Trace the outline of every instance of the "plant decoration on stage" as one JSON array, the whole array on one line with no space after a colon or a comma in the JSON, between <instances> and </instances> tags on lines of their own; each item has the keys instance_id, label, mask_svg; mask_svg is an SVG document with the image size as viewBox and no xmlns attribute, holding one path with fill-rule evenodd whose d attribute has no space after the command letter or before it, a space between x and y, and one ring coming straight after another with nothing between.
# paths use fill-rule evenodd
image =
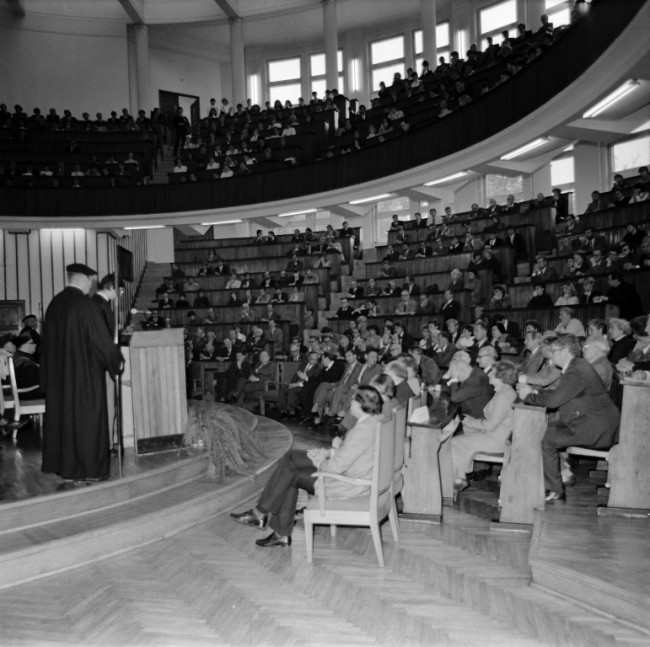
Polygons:
<instances>
[{"instance_id":1,"label":"plant decoration on stage","mask_svg":"<svg viewBox=\"0 0 650 647\"><path fill-rule=\"evenodd\" d=\"M228 474L252 475L253 465L265 457L254 435L257 422L257 418L244 409L207 400L203 401L190 400L188 418L183 439L183 447L190 449L205 449L210 457L217 477L222 478Z\"/></svg>"}]
</instances>

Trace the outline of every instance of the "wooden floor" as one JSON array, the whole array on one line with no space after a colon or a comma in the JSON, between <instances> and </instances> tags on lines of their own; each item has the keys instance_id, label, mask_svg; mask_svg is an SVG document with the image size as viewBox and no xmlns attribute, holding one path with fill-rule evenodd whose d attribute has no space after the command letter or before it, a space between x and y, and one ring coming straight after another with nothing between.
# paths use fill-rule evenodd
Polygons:
<instances>
[{"instance_id":1,"label":"wooden floor","mask_svg":"<svg viewBox=\"0 0 650 647\"><path fill-rule=\"evenodd\" d=\"M398 550L385 532L389 567L378 569L367 531L342 528L334 541L324 529L317 532L314 564L306 563L303 527L297 527L292 548L264 549L254 546L254 539L262 535L222 516L172 537L103 562L0 592L0 642L3 646L64 644L105 645L369 645L529 646L542 644L440 594L413 575L403 574L401 563L432 547L419 528L406 529Z\"/></svg>"},{"instance_id":2,"label":"wooden floor","mask_svg":"<svg viewBox=\"0 0 650 647\"><path fill-rule=\"evenodd\" d=\"M368 530L340 528L334 540L326 528L316 529L314 563L307 564L302 522L297 522L291 548L262 549L253 542L264 534L233 523L225 513L138 548L78 568L0 590L0 645L122 645L393 645L502 646L555 645L559 647L650 647L650 633L637 618L621 623L612 616L625 618L637 598L642 609L650 586L650 564L646 523L597 518L595 488L586 471L569 493L569 503L556 505L539 514L529 562L530 535L490 531L490 519L497 515L498 481L495 475L463 492L460 509L445 508L444 524L434 525L401 522L401 542L394 543L388 527L383 528L386 568L379 569ZM21 433L16 447L6 440L0 444L0 481L5 501L51 492L41 477L39 439L28 432ZM289 423L297 449L328 444L328 438ZM623 613L600 613L587 598L593 592L623 601ZM167 462L173 454L161 454L146 460ZM531 585L531 574L541 574L540 586ZM134 460L128 469L144 469L144 464ZM251 501L244 501L234 509L243 510Z\"/></svg>"}]
</instances>

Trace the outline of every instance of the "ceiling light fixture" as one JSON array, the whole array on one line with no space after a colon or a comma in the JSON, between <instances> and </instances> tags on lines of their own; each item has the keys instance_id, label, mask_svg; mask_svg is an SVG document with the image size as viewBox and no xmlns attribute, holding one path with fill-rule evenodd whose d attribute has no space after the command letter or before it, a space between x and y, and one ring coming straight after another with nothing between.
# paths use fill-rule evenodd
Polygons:
<instances>
[{"instance_id":1,"label":"ceiling light fixture","mask_svg":"<svg viewBox=\"0 0 650 647\"><path fill-rule=\"evenodd\" d=\"M393 197L393 193L385 193L362 199L354 200L349 202L350 205L357 205L366 203L370 202L374 202L383 199Z\"/></svg>"},{"instance_id":2,"label":"ceiling light fixture","mask_svg":"<svg viewBox=\"0 0 650 647\"><path fill-rule=\"evenodd\" d=\"M244 221L241 219L233 219L231 220L227 220L216 222L206 222L200 223L202 227L203 226L212 226L219 225L236 224L241 223Z\"/></svg>"},{"instance_id":3,"label":"ceiling light fixture","mask_svg":"<svg viewBox=\"0 0 650 647\"><path fill-rule=\"evenodd\" d=\"M469 174L467 171L462 171L436 180L425 183L424 186L433 186L444 183L463 178Z\"/></svg>"},{"instance_id":4,"label":"ceiling light fixture","mask_svg":"<svg viewBox=\"0 0 650 647\"><path fill-rule=\"evenodd\" d=\"M298 211L279 214L278 215L277 217L284 218L282 217L287 217L299 215L304 215L310 213L314 213L318 210L315 208L311 209L307 209Z\"/></svg>"},{"instance_id":5,"label":"ceiling light fixture","mask_svg":"<svg viewBox=\"0 0 650 647\"><path fill-rule=\"evenodd\" d=\"M583 118L594 118L601 114L601 113L615 104L633 90L640 86L640 82L635 79L629 80L592 107L583 114Z\"/></svg>"},{"instance_id":6,"label":"ceiling light fixture","mask_svg":"<svg viewBox=\"0 0 650 647\"><path fill-rule=\"evenodd\" d=\"M506 161L510 160L525 154L549 142L549 137L540 137L525 145L506 154L501 156L500 159Z\"/></svg>"},{"instance_id":7,"label":"ceiling light fixture","mask_svg":"<svg viewBox=\"0 0 650 647\"><path fill-rule=\"evenodd\" d=\"M142 226L131 226L123 227L123 229L128 231L137 230L159 229L165 228L165 225L144 225Z\"/></svg>"}]
</instances>

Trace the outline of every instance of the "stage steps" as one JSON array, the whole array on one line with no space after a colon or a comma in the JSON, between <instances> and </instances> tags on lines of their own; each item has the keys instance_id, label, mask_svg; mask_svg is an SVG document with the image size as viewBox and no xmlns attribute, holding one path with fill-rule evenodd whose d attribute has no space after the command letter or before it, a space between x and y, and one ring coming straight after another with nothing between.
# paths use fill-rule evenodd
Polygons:
<instances>
[{"instance_id":1,"label":"stage steps","mask_svg":"<svg viewBox=\"0 0 650 647\"><path fill-rule=\"evenodd\" d=\"M258 418L257 434L267 458L253 471L252 476L232 476L221 481L208 474L208 458L204 455L180 460L176 463L135 476L5 505L0 506L0 588L5 588L102 559L155 541L238 506L243 501L255 496L264 484L268 471L292 444L292 433L281 424L266 418Z\"/></svg>"}]
</instances>

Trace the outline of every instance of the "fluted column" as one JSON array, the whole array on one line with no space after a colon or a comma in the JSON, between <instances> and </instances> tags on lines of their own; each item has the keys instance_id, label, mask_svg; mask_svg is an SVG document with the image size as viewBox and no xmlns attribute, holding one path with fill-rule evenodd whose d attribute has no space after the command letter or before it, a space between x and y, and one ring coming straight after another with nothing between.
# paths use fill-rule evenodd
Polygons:
<instances>
[{"instance_id":1,"label":"fluted column","mask_svg":"<svg viewBox=\"0 0 650 647\"><path fill-rule=\"evenodd\" d=\"M326 83L328 89L336 88L343 92L343 88L338 88L338 58L337 54L338 50L337 17L336 11L337 0L323 0L323 14L324 28L325 50L326 74Z\"/></svg>"},{"instance_id":2,"label":"fluted column","mask_svg":"<svg viewBox=\"0 0 650 647\"><path fill-rule=\"evenodd\" d=\"M423 36L423 56L424 60L428 61L432 69L436 69L437 61L436 18L436 0L420 0L420 4L421 24ZM418 69L418 74L421 72Z\"/></svg>"},{"instance_id":3,"label":"fluted column","mask_svg":"<svg viewBox=\"0 0 650 647\"><path fill-rule=\"evenodd\" d=\"M134 26L135 38L135 52L136 64L137 86L137 94L138 110L143 109L148 112L151 108L150 75L148 25L139 24Z\"/></svg>"}]
</instances>

